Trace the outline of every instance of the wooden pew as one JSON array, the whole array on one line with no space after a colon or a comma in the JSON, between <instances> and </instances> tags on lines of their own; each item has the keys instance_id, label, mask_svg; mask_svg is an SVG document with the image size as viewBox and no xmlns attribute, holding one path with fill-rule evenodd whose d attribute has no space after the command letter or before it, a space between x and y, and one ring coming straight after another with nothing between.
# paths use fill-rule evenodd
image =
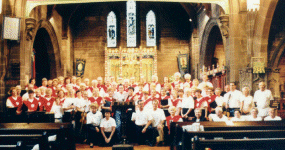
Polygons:
<instances>
[{"instance_id":1,"label":"wooden pew","mask_svg":"<svg viewBox=\"0 0 285 150\"><path fill-rule=\"evenodd\" d=\"M187 148L191 147L191 141L190 139L197 135L204 137L207 135L207 132L212 134L208 134L209 138L218 137L222 137L231 138L236 135L240 137L241 138L249 136L250 137L257 137L262 134L262 136L267 137L274 137L273 133L276 133L277 138L279 134L282 138L284 136L276 132L279 132L276 130L282 131L282 133L284 133L285 127L285 122L281 121L255 122L250 122L244 121L246 122L233 122L233 125L228 125L224 122L202 122L199 124L204 126L204 128L205 132L193 132L193 135L190 131L189 135L184 133L182 130L182 126L186 125L190 125L194 122L190 122L172 123L171 126L171 130L176 132L171 132L171 139L172 137L174 142L173 142L170 149L174 149L178 147ZM263 133L261 132L265 130L275 130L270 132L272 132L272 134L269 132ZM255 133L258 135L254 136L250 136L251 133ZM188 139L185 142L184 139ZM212 131L214 132L209 132Z\"/></svg>"},{"instance_id":2,"label":"wooden pew","mask_svg":"<svg viewBox=\"0 0 285 150\"><path fill-rule=\"evenodd\" d=\"M48 136L57 134L57 138L56 142L60 147L60 149L65 150L71 150L75 149L74 135L72 125L69 123L20 123L4 123L0 124L0 135L17 134L41 134L44 132L46 132Z\"/></svg>"},{"instance_id":3,"label":"wooden pew","mask_svg":"<svg viewBox=\"0 0 285 150\"><path fill-rule=\"evenodd\" d=\"M42 150L47 150L48 148L48 138L45 132L42 134L18 134L14 135L10 134L6 135L0 135L0 150L5 149L18 149L29 149L27 148L32 149L34 145L39 144L39 148Z\"/></svg>"},{"instance_id":4,"label":"wooden pew","mask_svg":"<svg viewBox=\"0 0 285 150\"><path fill-rule=\"evenodd\" d=\"M282 150L284 149L285 139L285 138L269 138L249 139L229 139L209 140L200 140L199 137L195 137L195 139L193 142L193 150L203 150L206 148L210 148L213 150L218 150L222 149L222 150L241 149L263 149L261 150L267 149Z\"/></svg>"}]
</instances>

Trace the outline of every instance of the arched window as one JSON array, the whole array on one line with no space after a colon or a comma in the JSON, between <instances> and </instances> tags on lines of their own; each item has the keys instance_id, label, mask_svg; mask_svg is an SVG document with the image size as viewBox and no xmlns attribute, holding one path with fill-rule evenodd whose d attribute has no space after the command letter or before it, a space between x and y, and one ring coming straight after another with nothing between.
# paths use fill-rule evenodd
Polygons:
<instances>
[{"instance_id":1,"label":"arched window","mask_svg":"<svg viewBox=\"0 0 285 150\"><path fill-rule=\"evenodd\" d=\"M108 14L107 19L107 47L116 47L117 45L117 31L116 16L114 12L112 11Z\"/></svg>"},{"instance_id":2,"label":"arched window","mask_svg":"<svg viewBox=\"0 0 285 150\"><path fill-rule=\"evenodd\" d=\"M156 18L154 12L151 10L147 13L146 18L146 38L147 46L156 46Z\"/></svg>"},{"instance_id":3,"label":"arched window","mask_svg":"<svg viewBox=\"0 0 285 150\"><path fill-rule=\"evenodd\" d=\"M127 19L126 17L127 23L127 47L136 47L136 2L132 1L127 1Z\"/></svg>"}]
</instances>

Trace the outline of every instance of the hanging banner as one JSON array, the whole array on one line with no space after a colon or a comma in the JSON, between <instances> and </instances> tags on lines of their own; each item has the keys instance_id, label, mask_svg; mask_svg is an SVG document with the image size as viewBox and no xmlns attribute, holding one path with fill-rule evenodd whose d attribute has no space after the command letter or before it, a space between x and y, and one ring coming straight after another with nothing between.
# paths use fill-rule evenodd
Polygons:
<instances>
[{"instance_id":1,"label":"hanging banner","mask_svg":"<svg viewBox=\"0 0 285 150\"><path fill-rule=\"evenodd\" d=\"M127 47L136 47L136 2L132 1L127 1L127 19L126 17L127 23Z\"/></svg>"},{"instance_id":2,"label":"hanging banner","mask_svg":"<svg viewBox=\"0 0 285 150\"><path fill-rule=\"evenodd\" d=\"M156 46L156 20L154 12L151 9L146 16L146 25L147 29L146 32L147 38L146 36L147 46Z\"/></svg>"},{"instance_id":3,"label":"hanging banner","mask_svg":"<svg viewBox=\"0 0 285 150\"><path fill-rule=\"evenodd\" d=\"M179 54L178 57L178 65L179 71L183 77L185 75L183 74L189 73L189 65L188 61L189 63L189 58L188 54Z\"/></svg>"},{"instance_id":4,"label":"hanging banner","mask_svg":"<svg viewBox=\"0 0 285 150\"><path fill-rule=\"evenodd\" d=\"M265 62L264 64L265 60L263 57L252 57L252 63L253 73L265 73Z\"/></svg>"},{"instance_id":5,"label":"hanging banner","mask_svg":"<svg viewBox=\"0 0 285 150\"><path fill-rule=\"evenodd\" d=\"M84 73L85 66L86 60L84 59L76 59L76 76L79 77L83 77Z\"/></svg>"},{"instance_id":6,"label":"hanging banner","mask_svg":"<svg viewBox=\"0 0 285 150\"><path fill-rule=\"evenodd\" d=\"M112 11L108 14L107 21L107 47L116 47L117 45L117 32L116 28L117 30L116 23L116 16L114 12Z\"/></svg>"},{"instance_id":7,"label":"hanging banner","mask_svg":"<svg viewBox=\"0 0 285 150\"><path fill-rule=\"evenodd\" d=\"M3 21L2 35L2 39L15 40L20 40L20 18L13 18L4 16Z\"/></svg>"}]
</instances>

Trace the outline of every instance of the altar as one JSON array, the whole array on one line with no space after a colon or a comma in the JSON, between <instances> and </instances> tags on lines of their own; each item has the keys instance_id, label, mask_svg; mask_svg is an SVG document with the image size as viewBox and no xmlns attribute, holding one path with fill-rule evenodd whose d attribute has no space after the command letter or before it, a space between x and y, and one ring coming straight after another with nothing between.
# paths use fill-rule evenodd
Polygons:
<instances>
[{"instance_id":1,"label":"altar","mask_svg":"<svg viewBox=\"0 0 285 150\"><path fill-rule=\"evenodd\" d=\"M120 48L122 47L116 48L105 48L105 77L113 76L117 80L118 77L126 78L135 77L137 83L138 81L139 83L141 75L142 76L144 76L147 82L151 81L152 74L153 75L157 75L157 50L156 45L155 47L151 47L141 48L143 47L135 48Z\"/></svg>"}]
</instances>

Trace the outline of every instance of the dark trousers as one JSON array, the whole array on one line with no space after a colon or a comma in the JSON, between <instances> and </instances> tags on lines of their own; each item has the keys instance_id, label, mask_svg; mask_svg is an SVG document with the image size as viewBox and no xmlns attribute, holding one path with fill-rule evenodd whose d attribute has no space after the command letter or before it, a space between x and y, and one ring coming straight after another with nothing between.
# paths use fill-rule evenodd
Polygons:
<instances>
[{"instance_id":1,"label":"dark trousers","mask_svg":"<svg viewBox=\"0 0 285 150\"><path fill-rule=\"evenodd\" d=\"M95 145L101 145L102 143L102 138L103 140L102 135L100 129L100 127L99 126L94 126L91 124L87 124L87 139L89 142L94 144ZM96 127L99 129L99 132L96 131Z\"/></svg>"},{"instance_id":2,"label":"dark trousers","mask_svg":"<svg viewBox=\"0 0 285 150\"><path fill-rule=\"evenodd\" d=\"M106 142L103 136L102 135L103 143L102 141L103 145L101 146L113 146L115 143L116 139L116 135L114 134L117 132L115 132L112 137L109 143L106 143ZM104 132L106 137L109 138L111 134L111 132Z\"/></svg>"},{"instance_id":3,"label":"dark trousers","mask_svg":"<svg viewBox=\"0 0 285 150\"><path fill-rule=\"evenodd\" d=\"M142 133L142 131L145 126L146 125L140 126L136 125L136 135L137 143L140 145L146 144L145 142L150 139L150 141L152 136L150 135L151 133L151 126L148 127L145 133Z\"/></svg>"},{"instance_id":4,"label":"dark trousers","mask_svg":"<svg viewBox=\"0 0 285 150\"><path fill-rule=\"evenodd\" d=\"M229 108L230 117L234 117L234 113L236 109L237 110L240 108Z\"/></svg>"}]
</instances>

